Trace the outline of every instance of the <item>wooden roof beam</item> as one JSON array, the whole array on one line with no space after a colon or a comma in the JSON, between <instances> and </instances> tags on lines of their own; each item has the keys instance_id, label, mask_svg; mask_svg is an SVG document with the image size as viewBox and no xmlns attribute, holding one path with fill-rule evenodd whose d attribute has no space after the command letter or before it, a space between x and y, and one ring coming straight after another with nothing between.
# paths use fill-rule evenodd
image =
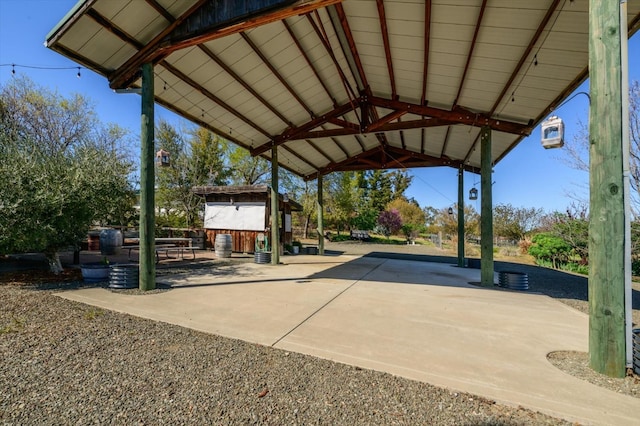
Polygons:
<instances>
[{"instance_id":1,"label":"wooden roof beam","mask_svg":"<svg viewBox=\"0 0 640 426\"><path fill-rule=\"evenodd\" d=\"M314 74L316 78L323 88L328 97L330 98L334 107L338 106L336 99L331 93L327 85L321 76L311 60L307 52L303 47L290 26L284 19L282 22L285 27L291 38L294 42L298 49L300 53L307 63L307 64Z\"/></svg>"},{"instance_id":2,"label":"wooden roof beam","mask_svg":"<svg viewBox=\"0 0 640 426\"><path fill-rule=\"evenodd\" d=\"M532 51L557 8L560 3L560 0L554 0L539 25L536 31L514 69L509 79L496 99L494 104L489 112L489 116L493 114L502 102L505 95L508 91L519 73L520 73L523 66Z\"/></svg>"},{"instance_id":3,"label":"wooden roof beam","mask_svg":"<svg viewBox=\"0 0 640 426\"><path fill-rule=\"evenodd\" d=\"M217 25L210 24L204 28L200 27L190 36L185 39L174 41L170 38L173 32L185 21L206 5L215 3L220 0L198 0L195 4L157 35L147 44L128 60L120 68L109 75L110 87L114 89L127 87L134 81L138 79L141 65L150 62L157 63L173 52L181 49L194 46L225 36L238 33L289 17L307 13L317 8L324 7L337 3L343 0L299 0L294 2L288 1L286 5L277 9L242 17L241 22L233 22L229 25ZM159 12L167 19L166 15ZM152 2L150 6L155 8Z\"/></svg>"},{"instance_id":4,"label":"wooden roof beam","mask_svg":"<svg viewBox=\"0 0 640 426\"><path fill-rule=\"evenodd\" d=\"M192 87L197 91L201 93L206 97L243 121L260 133L270 139L274 138L268 132L230 106L206 89L196 83L195 81L172 65L165 61L163 61L159 64L168 71L176 76L184 82Z\"/></svg>"},{"instance_id":5,"label":"wooden roof beam","mask_svg":"<svg viewBox=\"0 0 640 426\"><path fill-rule=\"evenodd\" d=\"M394 99L396 99L398 95L397 94L396 84L393 67L391 53L391 49L389 39L389 35L387 26L385 9L383 0L376 0L377 7L380 24L381 35L382 35L386 61L389 77L391 89L392 97Z\"/></svg>"},{"instance_id":6,"label":"wooden roof beam","mask_svg":"<svg viewBox=\"0 0 640 426\"><path fill-rule=\"evenodd\" d=\"M267 151L273 147L281 144L293 139L302 139L295 136L318 127L326 123L331 119L344 115L352 109L352 104L349 102L334 109L322 115L311 120L303 125L287 129L279 135L274 137L271 141L251 150L251 154L255 156Z\"/></svg>"},{"instance_id":7,"label":"wooden roof beam","mask_svg":"<svg viewBox=\"0 0 640 426\"><path fill-rule=\"evenodd\" d=\"M454 107L458 105L458 102L465 83L466 81L466 77L475 48L482 21L486 8L487 0L483 0L480 9L474 32L467 56L465 65L462 76L456 96L453 103Z\"/></svg>"},{"instance_id":8,"label":"wooden roof beam","mask_svg":"<svg viewBox=\"0 0 640 426\"><path fill-rule=\"evenodd\" d=\"M405 110L409 113L449 121L453 124L463 124L476 127L489 126L494 130L513 134L524 135L529 135L532 130L530 123L528 125L502 120L494 119L482 113L473 112L462 107L456 107L450 111L396 100L392 100L371 96L373 97L363 97L362 102L369 102L373 105L379 107L396 110Z\"/></svg>"}]
</instances>

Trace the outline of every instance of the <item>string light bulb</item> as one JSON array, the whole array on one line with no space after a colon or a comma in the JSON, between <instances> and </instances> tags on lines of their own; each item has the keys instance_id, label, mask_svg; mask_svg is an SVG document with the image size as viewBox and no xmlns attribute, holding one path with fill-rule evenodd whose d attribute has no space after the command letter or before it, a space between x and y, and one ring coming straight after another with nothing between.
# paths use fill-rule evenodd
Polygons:
<instances>
[{"instance_id":1,"label":"string light bulb","mask_svg":"<svg viewBox=\"0 0 640 426\"><path fill-rule=\"evenodd\" d=\"M15 73L15 64L12 64L12 75L15 75L16 71Z\"/></svg>"},{"instance_id":2,"label":"string light bulb","mask_svg":"<svg viewBox=\"0 0 640 426\"><path fill-rule=\"evenodd\" d=\"M538 65L537 54L537 52L534 56L534 66L537 66Z\"/></svg>"},{"instance_id":3,"label":"string light bulb","mask_svg":"<svg viewBox=\"0 0 640 426\"><path fill-rule=\"evenodd\" d=\"M80 73L81 67L78 67L77 78L80 79L81 77L81 71Z\"/></svg>"}]
</instances>

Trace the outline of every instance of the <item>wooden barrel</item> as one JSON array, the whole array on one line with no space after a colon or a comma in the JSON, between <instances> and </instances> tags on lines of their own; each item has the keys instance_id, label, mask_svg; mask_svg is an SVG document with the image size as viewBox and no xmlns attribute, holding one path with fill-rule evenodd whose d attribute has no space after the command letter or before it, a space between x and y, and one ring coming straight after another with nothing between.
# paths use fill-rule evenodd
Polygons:
<instances>
[{"instance_id":1,"label":"wooden barrel","mask_svg":"<svg viewBox=\"0 0 640 426\"><path fill-rule=\"evenodd\" d=\"M101 254L106 255L110 255L119 254L121 248L123 244L123 237L121 231L116 229L103 229L100 233L100 248Z\"/></svg>"},{"instance_id":2,"label":"wooden barrel","mask_svg":"<svg viewBox=\"0 0 640 426\"><path fill-rule=\"evenodd\" d=\"M231 234L217 234L215 238L214 249L216 256L220 258L230 258L232 251L232 238Z\"/></svg>"}]
</instances>

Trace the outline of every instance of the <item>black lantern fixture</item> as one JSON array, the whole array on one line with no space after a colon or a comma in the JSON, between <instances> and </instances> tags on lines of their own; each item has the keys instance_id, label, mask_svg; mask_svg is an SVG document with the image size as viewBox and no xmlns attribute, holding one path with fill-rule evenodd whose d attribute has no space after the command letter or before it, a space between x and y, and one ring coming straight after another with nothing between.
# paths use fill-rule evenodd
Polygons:
<instances>
[{"instance_id":1,"label":"black lantern fixture","mask_svg":"<svg viewBox=\"0 0 640 426\"><path fill-rule=\"evenodd\" d=\"M452 207L449 207L448 209L448 213L449 215L453 215L453 211L454 212Z\"/></svg>"},{"instance_id":2,"label":"black lantern fixture","mask_svg":"<svg viewBox=\"0 0 640 426\"><path fill-rule=\"evenodd\" d=\"M158 165L162 167L166 167L170 166L170 154L167 150L160 149L156 154L156 161Z\"/></svg>"},{"instance_id":3,"label":"black lantern fixture","mask_svg":"<svg viewBox=\"0 0 640 426\"><path fill-rule=\"evenodd\" d=\"M470 188L469 195L469 199L472 200L477 200L478 198L478 191L475 187L471 189Z\"/></svg>"}]
</instances>

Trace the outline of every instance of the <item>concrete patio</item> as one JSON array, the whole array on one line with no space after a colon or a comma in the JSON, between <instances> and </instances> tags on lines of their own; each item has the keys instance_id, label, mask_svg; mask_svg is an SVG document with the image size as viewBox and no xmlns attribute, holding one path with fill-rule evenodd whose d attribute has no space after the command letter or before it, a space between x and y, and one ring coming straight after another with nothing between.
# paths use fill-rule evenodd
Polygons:
<instances>
[{"instance_id":1,"label":"concrete patio","mask_svg":"<svg viewBox=\"0 0 640 426\"><path fill-rule=\"evenodd\" d=\"M560 350L588 351L588 316L544 295L482 288L469 284L479 281L480 270L460 268L450 264L343 255L335 256L286 256L280 266L232 262L194 270L188 273L158 276L158 282L172 287L167 291L144 295L98 288L87 288L59 293L61 297L108 309L206 332L315 356L475 394L504 403L536 410L572 421L589 424L640 424L640 400L601 388L562 372L548 362L545 355Z\"/></svg>"}]
</instances>

